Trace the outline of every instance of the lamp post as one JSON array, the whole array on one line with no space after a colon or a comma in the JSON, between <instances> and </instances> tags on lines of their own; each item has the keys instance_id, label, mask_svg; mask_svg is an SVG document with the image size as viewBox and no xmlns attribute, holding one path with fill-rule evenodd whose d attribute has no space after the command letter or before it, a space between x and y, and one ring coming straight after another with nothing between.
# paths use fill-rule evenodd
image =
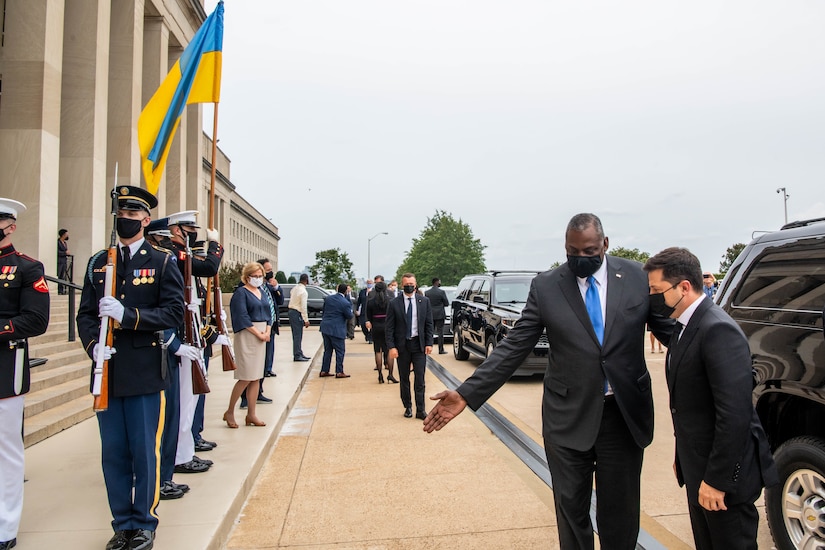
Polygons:
<instances>
[{"instance_id":1,"label":"lamp post","mask_svg":"<svg viewBox=\"0 0 825 550\"><path fill-rule=\"evenodd\" d=\"M777 194L781 192L783 194L784 204L784 222L786 226L788 222L787 207L787 203L789 196L786 191L786 187L781 187L776 190Z\"/></svg>"},{"instance_id":2,"label":"lamp post","mask_svg":"<svg viewBox=\"0 0 825 550\"><path fill-rule=\"evenodd\" d=\"M371 278L370 252L371 254L371 241L375 238L381 235L388 235L388 232L379 232L368 239L368 260L367 279Z\"/></svg>"}]
</instances>

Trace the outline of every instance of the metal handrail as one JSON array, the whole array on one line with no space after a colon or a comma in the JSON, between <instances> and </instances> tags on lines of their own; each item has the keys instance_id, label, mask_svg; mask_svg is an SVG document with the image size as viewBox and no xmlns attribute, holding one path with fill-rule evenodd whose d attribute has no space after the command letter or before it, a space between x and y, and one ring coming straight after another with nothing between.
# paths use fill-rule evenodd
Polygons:
<instances>
[{"instance_id":1,"label":"metal handrail","mask_svg":"<svg viewBox=\"0 0 825 550\"><path fill-rule=\"evenodd\" d=\"M70 281L46 275L45 280L69 287L68 288L68 341L73 343L76 339L76 333L74 320L75 312L75 290L82 291L83 287Z\"/></svg>"}]
</instances>

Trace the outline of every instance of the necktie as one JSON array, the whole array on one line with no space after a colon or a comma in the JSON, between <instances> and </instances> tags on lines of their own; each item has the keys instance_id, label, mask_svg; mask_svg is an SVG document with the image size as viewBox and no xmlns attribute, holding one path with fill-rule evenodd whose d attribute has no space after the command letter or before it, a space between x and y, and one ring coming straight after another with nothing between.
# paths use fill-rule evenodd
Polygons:
<instances>
[{"instance_id":1,"label":"necktie","mask_svg":"<svg viewBox=\"0 0 825 550\"><path fill-rule=\"evenodd\" d=\"M412 298L407 298L408 304L406 312L407 332L407 339L412 339L412 324L413 320L412 315Z\"/></svg>"},{"instance_id":2,"label":"necktie","mask_svg":"<svg viewBox=\"0 0 825 550\"><path fill-rule=\"evenodd\" d=\"M666 367L669 373L670 369L670 366L673 353L676 347L682 331L683 327L681 323L677 321L675 325L674 329L668 349L667 362Z\"/></svg>"},{"instance_id":3,"label":"necktie","mask_svg":"<svg viewBox=\"0 0 825 550\"><path fill-rule=\"evenodd\" d=\"M595 333L600 344L603 344L604 330L604 324L599 295L594 277L590 276L587 280L589 285L585 297L585 305Z\"/></svg>"},{"instance_id":4,"label":"necktie","mask_svg":"<svg viewBox=\"0 0 825 550\"><path fill-rule=\"evenodd\" d=\"M274 299L273 295L267 285L265 289L270 311L271 320L273 325L275 324L276 320L276 316L274 306Z\"/></svg>"},{"instance_id":5,"label":"necktie","mask_svg":"<svg viewBox=\"0 0 825 550\"><path fill-rule=\"evenodd\" d=\"M127 245L122 247L123 257L123 265L124 269L127 267L130 259L130 249Z\"/></svg>"}]
</instances>

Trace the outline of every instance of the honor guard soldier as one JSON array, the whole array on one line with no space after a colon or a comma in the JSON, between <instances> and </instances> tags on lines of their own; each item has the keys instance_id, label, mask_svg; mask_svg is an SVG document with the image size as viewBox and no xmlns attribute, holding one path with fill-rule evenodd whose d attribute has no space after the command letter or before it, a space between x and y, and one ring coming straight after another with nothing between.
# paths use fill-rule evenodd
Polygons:
<instances>
[{"instance_id":1,"label":"honor guard soldier","mask_svg":"<svg viewBox=\"0 0 825 550\"><path fill-rule=\"evenodd\" d=\"M12 548L16 545L16 539L22 511L24 474L24 447L22 433L24 405L24 394L29 391L29 362L27 338L45 333L49 320L49 289L44 277L44 268L42 263L16 251L11 243L11 236L15 232L17 215L27 209L22 203L0 197L0 550Z\"/></svg>"},{"instance_id":2,"label":"honor guard soldier","mask_svg":"<svg viewBox=\"0 0 825 550\"><path fill-rule=\"evenodd\" d=\"M205 317L205 308L206 290L199 277L214 277L218 273L224 250L218 241L219 235L217 230L206 229L207 243L197 241L197 217L198 213L195 209L171 214L168 218L168 227L171 234L171 243L178 260L178 265L182 273L187 256L187 247L192 253L192 273L197 293L192 305L198 307L198 314L202 321ZM191 382L187 377L187 371L181 369L181 415L175 473L199 473L207 471L212 466L212 461L200 459L193 453L212 450L216 443L202 439L204 395L193 395L191 391ZM204 351L205 365L207 369L212 345L219 342L219 336L213 326L200 323L204 330L202 334L206 344Z\"/></svg>"},{"instance_id":3,"label":"honor guard soldier","mask_svg":"<svg viewBox=\"0 0 825 550\"><path fill-rule=\"evenodd\" d=\"M77 321L79 333L86 351L94 361L100 353L108 362L108 409L97 413L101 438L103 472L115 533L106 546L107 550L152 549L158 520L156 510L159 498L160 482L158 474L161 435L165 413L164 390L168 385L162 359L163 330L178 326L183 314L183 283L174 255L149 245L144 238L144 230L150 222L150 210L158 205L156 198L145 190L132 186L120 186L116 188L117 198L116 230L118 235L114 293L108 297L104 274L107 268L107 251L103 250L90 259L85 275ZM102 317L114 320L112 348L98 341Z\"/></svg>"}]
</instances>

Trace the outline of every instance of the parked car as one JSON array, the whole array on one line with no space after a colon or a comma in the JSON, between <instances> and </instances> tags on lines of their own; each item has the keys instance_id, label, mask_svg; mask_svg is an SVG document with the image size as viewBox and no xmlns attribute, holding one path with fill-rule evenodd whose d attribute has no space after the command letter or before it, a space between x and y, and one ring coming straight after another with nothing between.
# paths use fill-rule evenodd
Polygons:
<instances>
[{"instance_id":1,"label":"parked car","mask_svg":"<svg viewBox=\"0 0 825 550\"><path fill-rule=\"evenodd\" d=\"M452 308L450 307L445 308L446 317L444 324L444 336L445 340L453 340L452 319ZM457 294L457 286L441 286L442 290L444 290L451 305Z\"/></svg>"},{"instance_id":2,"label":"parked car","mask_svg":"<svg viewBox=\"0 0 825 550\"><path fill-rule=\"evenodd\" d=\"M329 295L323 288L312 285L306 285L308 297L307 302L307 308L310 319L310 323L320 323L323 314L324 298ZM297 284L281 284L280 286L283 291L284 297L284 303L279 308L279 314L280 324L285 325L289 325L288 312L288 307L291 291Z\"/></svg>"},{"instance_id":3,"label":"parked car","mask_svg":"<svg viewBox=\"0 0 825 550\"><path fill-rule=\"evenodd\" d=\"M754 382L754 404L767 434L780 476L780 484L766 491L767 518L777 549L825 548L825 336L823 329L825 302L825 224L825 218L788 224L778 231L759 236L748 245L734 262L717 292L715 301L736 320L747 336L753 360Z\"/></svg>"},{"instance_id":4,"label":"parked car","mask_svg":"<svg viewBox=\"0 0 825 550\"><path fill-rule=\"evenodd\" d=\"M467 360L470 354L483 358L489 356L498 344L516 324L526 303L532 280L539 272L535 271L491 271L486 273L465 276L460 282L456 290L456 296L452 303L452 314L451 323L453 334L453 348L456 359ZM516 371L513 375L530 375L545 372L549 347L547 336L543 334L533 351Z\"/></svg>"}]
</instances>

